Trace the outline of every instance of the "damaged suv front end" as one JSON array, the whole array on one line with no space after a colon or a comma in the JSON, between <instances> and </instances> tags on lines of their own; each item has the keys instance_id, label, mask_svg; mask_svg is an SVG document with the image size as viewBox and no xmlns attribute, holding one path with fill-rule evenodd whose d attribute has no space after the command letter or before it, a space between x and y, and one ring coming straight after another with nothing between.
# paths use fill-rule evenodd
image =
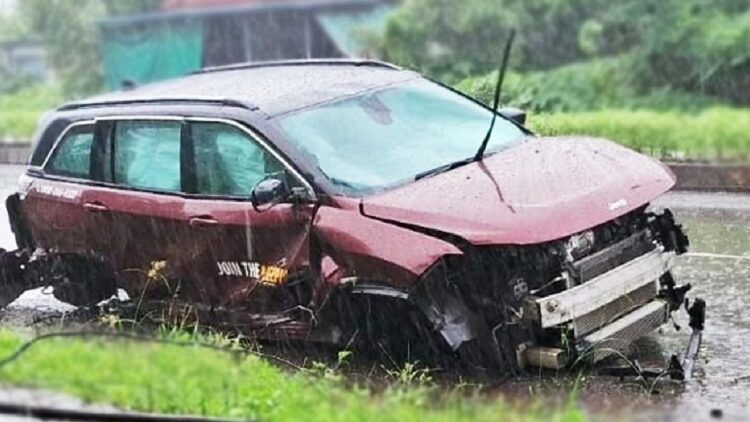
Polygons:
<instances>
[{"instance_id":1,"label":"damaged suv front end","mask_svg":"<svg viewBox=\"0 0 750 422\"><path fill-rule=\"evenodd\" d=\"M668 211L658 215L640 208L624 216L568 238L537 245L472 247L461 256L446 258L426 277L424 291L438 290L434 286L447 283L454 284L467 304L466 308L477 316L475 325L463 328L473 333L463 336L478 341L491 343L504 367L514 369L529 367L561 369L576 361L597 362L613 355L624 355L633 341L649 333L668 321L671 313L681 306L686 288L676 286L670 272L676 255L685 252L687 239Z\"/></svg>"}]
</instances>

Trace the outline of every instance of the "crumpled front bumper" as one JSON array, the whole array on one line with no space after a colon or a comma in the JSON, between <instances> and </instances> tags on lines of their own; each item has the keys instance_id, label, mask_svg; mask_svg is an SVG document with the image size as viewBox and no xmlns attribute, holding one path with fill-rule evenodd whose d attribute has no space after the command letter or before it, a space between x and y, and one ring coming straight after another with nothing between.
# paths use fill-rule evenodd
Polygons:
<instances>
[{"instance_id":1,"label":"crumpled front bumper","mask_svg":"<svg viewBox=\"0 0 750 422\"><path fill-rule=\"evenodd\" d=\"M558 369L570 364L570 357L576 354L578 361L598 362L610 356L625 354L632 342L656 329L669 320L671 313L684 305L689 315L692 332L682 359L673 355L666 369L655 371L641 369L635 364L614 368L613 374L661 377L666 374L673 379L689 380L700 349L705 316L705 302L698 298L691 307L685 296L691 285L676 286L671 274L676 255L675 248L667 250L661 245L643 254L570 289L548 296L529 300L524 309L525 322L538 331L561 328L572 335L574 350L564 350L558 347L527 345L518 352L519 362L522 366L535 366Z\"/></svg>"},{"instance_id":2,"label":"crumpled front bumper","mask_svg":"<svg viewBox=\"0 0 750 422\"><path fill-rule=\"evenodd\" d=\"M622 352L636 339L656 329L668 320L670 312L670 304L659 296L661 288L660 279L672 269L675 256L674 252L666 252L660 247L579 285L556 294L528 301L523 312L528 324L539 330L565 326L574 335L577 352L595 362L615 353Z\"/></svg>"}]
</instances>

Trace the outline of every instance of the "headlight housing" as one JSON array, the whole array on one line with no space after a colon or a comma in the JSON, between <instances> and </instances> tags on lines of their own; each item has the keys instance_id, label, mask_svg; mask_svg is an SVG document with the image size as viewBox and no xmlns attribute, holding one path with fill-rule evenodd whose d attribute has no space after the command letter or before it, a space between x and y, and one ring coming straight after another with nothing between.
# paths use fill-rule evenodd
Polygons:
<instances>
[{"instance_id":1,"label":"headlight housing","mask_svg":"<svg viewBox=\"0 0 750 422\"><path fill-rule=\"evenodd\" d=\"M576 260L588 254L593 250L595 243L595 233L591 230L572 235L565 243L565 249L569 260Z\"/></svg>"}]
</instances>

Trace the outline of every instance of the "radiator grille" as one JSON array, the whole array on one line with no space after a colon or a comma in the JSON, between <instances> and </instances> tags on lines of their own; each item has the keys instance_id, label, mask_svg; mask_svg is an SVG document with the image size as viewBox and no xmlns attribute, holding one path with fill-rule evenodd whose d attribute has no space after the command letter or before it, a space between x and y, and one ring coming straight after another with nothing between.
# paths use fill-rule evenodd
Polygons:
<instances>
[{"instance_id":1,"label":"radiator grille","mask_svg":"<svg viewBox=\"0 0 750 422\"><path fill-rule=\"evenodd\" d=\"M658 282L654 281L633 291L626 295L620 297L606 305L574 320L575 337L581 337L598 329L612 322L616 319L632 310L645 304L657 296L658 292Z\"/></svg>"},{"instance_id":2,"label":"radiator grille","mask_svg":"<svg viewBox=\"0 0 750 422\"><path fill-rule=\"evenodd\" d=\"M586 358L592 362L596 362L613 355L618 354L626 354L630 345L632 342L657 328L667 321L668 313L668 308L666 303L657 300L648 304L642 309L634 311L633 314L626 315L620 322L621 323L637 313L644 313L636 320L623 325L615 330L609 330L607 336L603 338L602 333L605 329L600 332L595 332L584 338L578 345L580 351L584 353ZM648 309L650 310L646 313L641 312Z\"/></svg>"}]
</instances>

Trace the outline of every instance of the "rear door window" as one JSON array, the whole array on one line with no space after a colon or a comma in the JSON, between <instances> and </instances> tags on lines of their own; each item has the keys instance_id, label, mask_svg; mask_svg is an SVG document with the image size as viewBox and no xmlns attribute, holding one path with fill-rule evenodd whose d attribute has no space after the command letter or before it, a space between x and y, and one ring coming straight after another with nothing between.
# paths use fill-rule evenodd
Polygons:
<instances>
[{"instance_id":1,"label":"rear door window","mask_svg":"<svg viewBox=\"0 0 750 422\"><path fill-rule=\"evenodd\" d=\"M68 131L54 151L52 156L45 170L46 174L84 179L88 179L90 175L90 168L92 147L94 138L94 125L82 125L73 127Z\"/></svg>"},{"instance_id":2,"label":"rear door window","mask_svg":"<svg viewBox=\"0 0 750 422\"><path fill-rule=\"evenodd\" d=\"M200 123L191 123L191 131L195 160L196 191L200 194L237 197L249 197L255 185L270 175L281 172L283 168L279 162L266 150L245 132L233 126L222 123Z\"/></svg>"},{"instance_id":3,"label":"rear door window","mask_svg":"<svg viewBox=\"0 0 750 422\"><path fill-rule=\"evenodd\" d=\"M171 192L179 192L181 188L180 150L181 142L181 123L176 121L120 121L115 124L114 135L114 155L112 175L114 183L134 188L145 190Z\"/></svg>"}]
</instances>

